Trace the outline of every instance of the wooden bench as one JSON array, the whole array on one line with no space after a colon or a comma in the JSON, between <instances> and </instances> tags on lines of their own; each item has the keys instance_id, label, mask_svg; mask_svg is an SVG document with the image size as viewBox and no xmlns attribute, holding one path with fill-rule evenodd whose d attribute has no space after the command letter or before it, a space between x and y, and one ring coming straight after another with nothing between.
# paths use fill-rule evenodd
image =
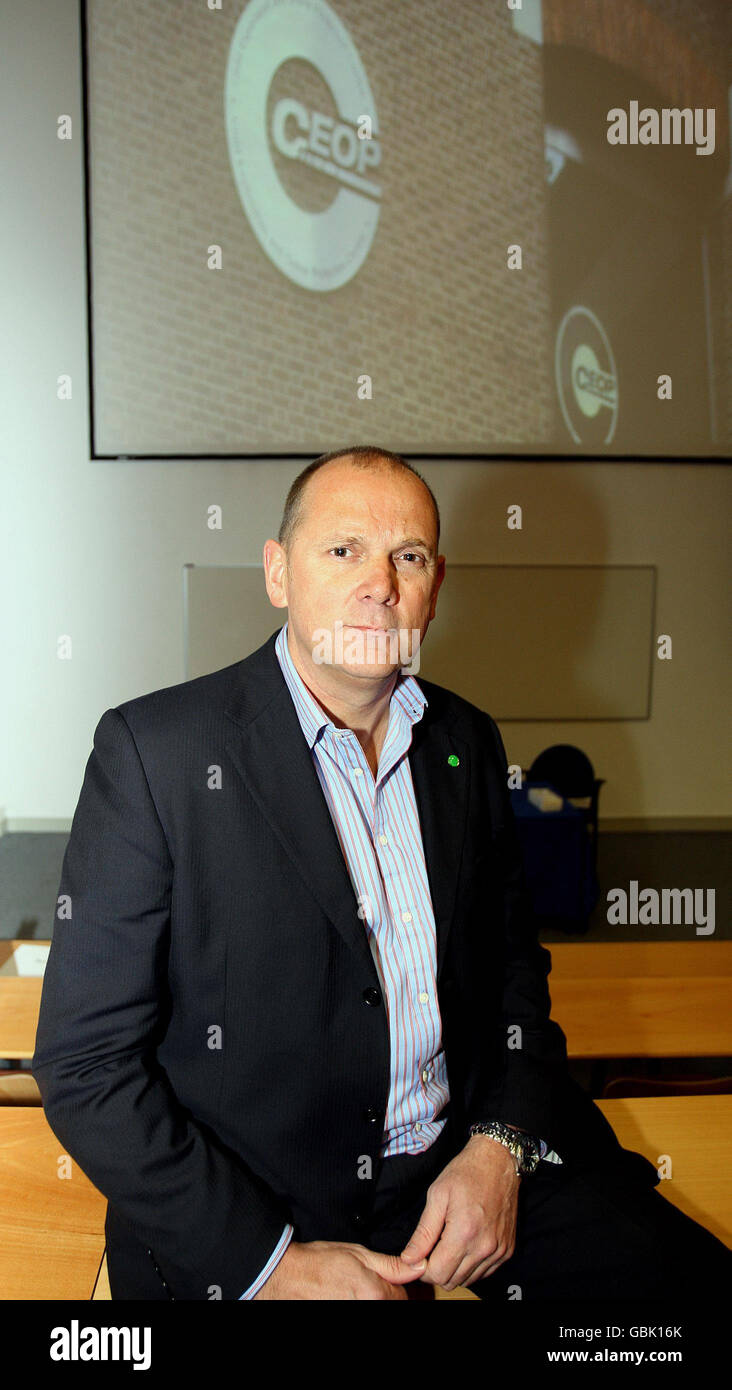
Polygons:
<instances>
[{"instance_id":1,"label":"wooden bench","mask_svg":"<svg viewBox=\"0 0 732 1390\"><path fill-rule=\"evenodd\" d=\"M4 1177L0 1189L0 1283L5 1299L102 1299L110 1297L103 1251L106 1200L73 1162L71 1178L60 1178L58 1163L64 1152L39 1107L0 1107L0 1165ZM656 1166L661 1155L671 1155L673 1178L663 1179L656 1190L728 1244L732 1244L732 1189L728 1177L732 1161L732 1096L685 1097L641 1098L597 1102L623 1146L640 1152ZM436 1290L436 1298L476 1299L468 1288L452 1291Z\"/></svg>"}]
</instances>

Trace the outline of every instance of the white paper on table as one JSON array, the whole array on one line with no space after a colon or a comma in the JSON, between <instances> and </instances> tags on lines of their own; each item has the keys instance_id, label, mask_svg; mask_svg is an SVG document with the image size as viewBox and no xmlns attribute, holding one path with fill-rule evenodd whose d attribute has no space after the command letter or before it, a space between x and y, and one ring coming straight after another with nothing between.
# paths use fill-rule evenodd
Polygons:
<instances>
[{"instance_id":1,"label":"white paper on table","mask_svg":"<svg viewBox=\"0 0 732 1390\"><path fill-rule=\"evenodd\" d=\"M561 810L564 804L564 799L549 788L543 787L532 787L528 789L528 800L542 812L551 812Z\"/></svg>"},{"instance_id":2,"label":"white paper on table","mask_svg":"<svg viewBox=\"0 0 732 1390\"><path fill-rule=\"evenodd\" d=\"M0 966L0 976L43 976L48 958L50 943L41 944L30 941L19 944L11 955Z\"/></svg>"}]
</instances>

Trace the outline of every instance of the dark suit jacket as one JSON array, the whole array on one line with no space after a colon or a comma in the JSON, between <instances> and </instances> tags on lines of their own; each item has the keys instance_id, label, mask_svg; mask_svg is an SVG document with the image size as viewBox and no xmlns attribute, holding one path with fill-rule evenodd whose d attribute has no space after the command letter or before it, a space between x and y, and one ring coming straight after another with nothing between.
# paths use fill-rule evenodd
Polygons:
<instances>
[{"instance_id":1,"label":"dark suit jacket","mask_svg":"<svg viewBox=\"0 0 732 1390\"><path fill-rule=\"evenodd\" d=\"M287 1220L294 1224L296 1240L360 1241L374 1183L358 1177L368 1154L376 1177L390 1081L389 1028L378 979L344 858L274 647L276 632L254 654L220 671L129 701L104 713L97 726L64 862L33 1063L48 1121L65 1149L109 1200L107 1228L149 1250L175 1298L239 1298L265 1265ZM420 681L429 701L408 753L418 805L437 932L437 982L450 1091L451 1124L462 1148L471 1121L496 1117L543 1137L569 1165L620 1146L598 1107L567 1075L565 1035L550 1017L549 952L538 943L524 891L503 746L495 721L464 699L428 681ZM507 1047L507 1028L519 1024L522 1047Z\"/></svg>"}]
</instances>

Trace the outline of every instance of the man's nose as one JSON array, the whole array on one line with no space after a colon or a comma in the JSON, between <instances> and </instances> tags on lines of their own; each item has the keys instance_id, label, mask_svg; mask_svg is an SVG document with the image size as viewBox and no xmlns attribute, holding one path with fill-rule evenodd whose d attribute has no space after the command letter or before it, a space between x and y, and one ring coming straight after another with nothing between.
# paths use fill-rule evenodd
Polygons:
<instances>
[{"instance_id":1,"label":"man's nose","mask_svg":"<svg viewBox=\"0 0 732 1390\"><path fill-rule=\"evenodd\" d=\"M397 576L395 567L390 557L383 559L376 559L369 565L367 573L363 576L359 585L359 598L372 597L375 601L384 602L397 592Z\"/></svg>"}]
</instances>

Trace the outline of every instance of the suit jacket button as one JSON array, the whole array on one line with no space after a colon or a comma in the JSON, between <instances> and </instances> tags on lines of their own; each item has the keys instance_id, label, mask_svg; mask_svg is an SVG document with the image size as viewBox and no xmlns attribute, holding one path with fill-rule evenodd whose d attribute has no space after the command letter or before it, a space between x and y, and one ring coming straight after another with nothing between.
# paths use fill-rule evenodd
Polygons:
<instances>
[{"instance_id":1,"label":"suit jacket button","mask_svg":"<svg viewBox=\"0 0 732 1390\"><path fill-rule=\"evenodd\" d=\"M364 1111L364 1119L371 1123L375 1123L379 1117L379 1113L374 1107L367 1107Z\"/></svg>"},{"instance_id":2,"label":"suit jacket button","mask_svg":"<svg viewBox=\"0 0 732 1390\"><path fill-rule=\"evenodd\" d=\"M376 1006L380 1004L381 1000L381 995L379 990L375 987L368 987L363 992L362 996L363 1000L367 1005Z\"/></svg>"}]
</instances>

